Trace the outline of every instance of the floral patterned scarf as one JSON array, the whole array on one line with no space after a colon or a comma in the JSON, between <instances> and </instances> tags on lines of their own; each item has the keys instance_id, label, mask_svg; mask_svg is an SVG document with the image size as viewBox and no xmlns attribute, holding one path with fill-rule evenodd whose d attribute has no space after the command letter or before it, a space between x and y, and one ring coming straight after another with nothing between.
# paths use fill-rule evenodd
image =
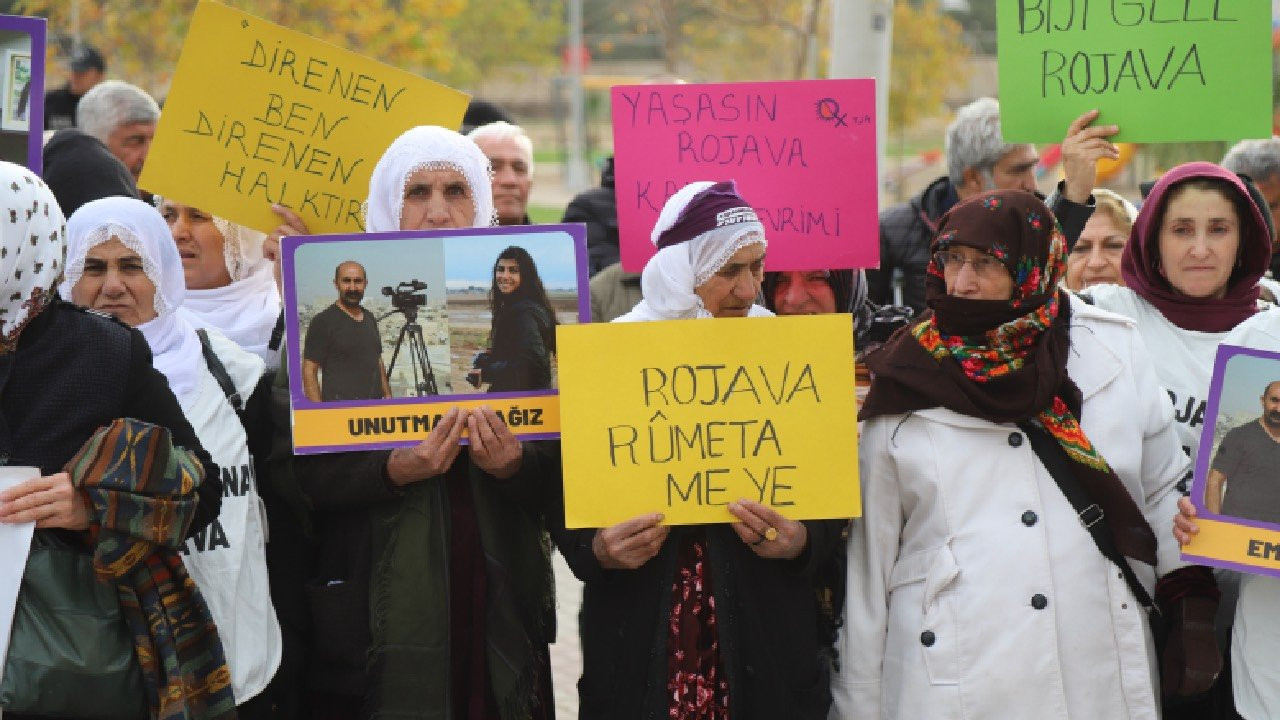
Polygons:
<instances>
[{"instance_id":1,"label":"floral patterned scarf","mask_svg":"<svg viewBox=\"0 0 1280 720\"><path fill-rule=\"evenodd\" d=\"M936 252L959 245L989 253L1003 264L1014 281L1010 300L978 300L948 295L941 269L931 260L926 278L926 297L930 310L921 321L897 333L882 350L866 358L874 378L861 418L939 407L998 423L1036 422L1063 447L1080 482L1108 518L1118 548L1129 557L1154 564L1156 540L1134 500L1080 427L1081 393L1066 372L1071 306L1058 284L1065 271L1066 242L1051 212L1032 194L1022 191L993 191L956 205L941 221L932 248Z\"/></svg>"}]
</instances>

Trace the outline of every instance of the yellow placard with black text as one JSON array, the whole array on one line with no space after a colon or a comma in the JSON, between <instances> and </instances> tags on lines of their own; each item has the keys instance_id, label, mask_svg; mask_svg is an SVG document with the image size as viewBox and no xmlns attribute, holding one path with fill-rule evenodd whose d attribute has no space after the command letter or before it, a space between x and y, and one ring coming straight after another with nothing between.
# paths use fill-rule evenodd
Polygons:
<instances>
[{"instance_id":1,"label":"yellow placard with black text","mask_svg":"<svg viewBox=\"0 0 1280 720\"><path fill-rule=\"evenodd\" d=\"M1192 541L1182 548L1184 559L1197 560L1216 566L1260 574L1280 576L1280 531L1201 517L1195 520L1200 532L1192 537Z\"/></svg>"},{"instance_id":2,"label":"yellow placard with black text","mask_svg":"<svg viewBox=\"0 0 1280 720\"><path fill-rule=\"evenodd\" d=\"M726 504L741 498L766 504L790 519L846 518L860 515L853 335L850 315L809 316L599 324L559 326L557 337L566 526L571 528L606 527L645 513L661 512L667 525L733 521Z\"/></svg>"},{"instance_id":3,"label":"yellow placard with black text","mask_svg":"<svg viewBox=\"0 0 1280 720\"><path fill-rule=\"evenodd\" d=\"M461 399L449 402L434 398L418 403L363 405L352 403L333 407L293 408L293 435L296 453L309 453L339 450L378 449L396 445L408 445L420 442L453 405L465 411L487 405L518 438L541 438L559 432L559 411L557 397L553 395L534 395L525 397Z\"/></svg>"},{"instance_id":4,"label":"yellow placard with black text","mask_svg":"<svg viewBox=\"0 0 1280 720\"><path fill-rule=\"evenodd\" d=\"M197 6L140 180L140 188L268 233L282 222L269 206L275 202L296 211L313 234L352 233L364 230L362 205L368 193L370 175L382 153L402 132L420 124L458 128L470 98L464 93L209 0L202 0Z\"/></svg>"}]
</instances>

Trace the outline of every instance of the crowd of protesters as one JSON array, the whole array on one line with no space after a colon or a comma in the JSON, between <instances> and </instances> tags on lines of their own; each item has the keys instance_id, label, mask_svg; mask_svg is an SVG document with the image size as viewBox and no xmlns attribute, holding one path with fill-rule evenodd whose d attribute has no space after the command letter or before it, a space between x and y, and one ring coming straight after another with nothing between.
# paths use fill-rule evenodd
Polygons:
<instances>
[{"instance_id":1,"label":"crowd of protesters","mask_svg":"<svg viewBox=\"0 0 1280 720\"><path fill-rule=\"evenodd\" d=\"M1239 143L1227 156L1168 168L1140 199L1098 188L1097 161L1117 158L1116 129L1087 112L1064 129L1063 178L1048 198L1036 193L1037 148L1002 140L999 101L984 97L960 109L945 134L947 173L880 217L880 268L768 272L769 236L731 176L703 178L674 192L649 233L657 252L638 275L621 269L611 157L600 184L569 203L563 220L587 223L592 321L633 322L848 312L858 351L860 477L861 518L796 521L749 499L729 503L733 523L671 527L657 511L599 529L565 528L559 442L521 442L490 408L453 409L412 448L310 455L293 454L279 267L279 237L309 234L305 222L284 206L270 235L204 212L198 198L160 198L137 186L161 109L142 89L106 77L102 54L83 47L72 57L69 85L49 93L43 176L0 162L9 221L0 223L0 465L37 467L39 476L0 493L0 523L36 523L23 593L55 625L68 587L37 571L60 555L80 562L82 589L107 586L118 632L64 640L99 652L81 675L42 668L31 618L19 617L0 689L3 718L394 718L502 720L555 717L548 646L565 633L581 635L584 668L577 685L582 719L1267 718L1280 716L1280 629L1268 616L1280 599L1280 581L1187 564L1178 551L1197 531L1195 508L1184 497L1201 435L1215 352L1223 342L1280 350L1273 213L1280 204L1280 138ZM526 225L534 164L531 138L497 107L475 102L461 132L429 125L408 129L381 154L367 189L365 228L377 232ZM492 346L471 374L494 389L549 388L556 316L528 253L508 247L493 264ZM585 587L578 627L556 627L551 552L559 552ZM502 347L500 327L519 327L539 350ZM363 320L356 301L335 317L354 326ZM364 290L365 268L349 262L350 282Z\"/></svg>"}]
</instances>

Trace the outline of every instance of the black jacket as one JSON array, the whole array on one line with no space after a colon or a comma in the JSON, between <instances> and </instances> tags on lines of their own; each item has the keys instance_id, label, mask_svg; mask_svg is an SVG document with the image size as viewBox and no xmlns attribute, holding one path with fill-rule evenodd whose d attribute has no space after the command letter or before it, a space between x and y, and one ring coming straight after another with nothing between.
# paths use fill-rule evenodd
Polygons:
<instances>
[{"instance_id":1,"label":"black jacket","mask_svg":"<svg viewBox=\"0 0 1280 720\"><path fill-rule=\"evenodd\" d=\"M731 716L736 720L770 719L825 720L831 700L829 663L819 629L814 576L840 544L844 521L805 521L810 543L799 559L789 561L760 559L727 524L703 526L707 540L707 559L715 595L721 658L729 686ZM566 530L561 526L552 535L571 569L584 583L581 621L583 676L579 683L580 720L662 719L667 717L667 631L679 544L691 528L674 527L657 556L636 570L602 570L591 548L595 529Z\"/></svg>"},{"instance_id":2,"label":"black jacket","mask_svg":"<svg viewBox=\"0 0 1280 720\"><path fill-rule=\"evenodd\" d=\"M44 130L60 130L75 126L78 104L82 97L72 94L69 83L62 87L48 92L45 96L44 113Z\"/></svg>"},{"instance_id":3,"label":"black jacket","mask_svg":"<svg viewBox=\"0 0 1280 720\"><path fill-rule=\"evenodd\" d=\"M421 492L446 481L443 476L400 488L393 486L385 472L389 449L310 455L293 455L289 421L290 409L287 373L283 369L276 374L271 402L275 428L270 475L279 508L289 507L291 530L307 538L307 547L294 555L299 564L286 570L290 587L305 583L303 593L310 621L303 626L317 628L308 651L307 682L312 689L341 696L362 697L370 690L369 662L371 643L370 582L377 561L372 540L374 514L388 505L402 502L406 492ZM497 482L471 463L465 448L449 471L483 477L497 488L506 501L540 514L560 473L558 442L524 442L522 465L514 479ZM554 637L554 611L545 620ZM414 572L416 568L396 568L391 571Z\"/></svg>"},{"instance_id":4,"label":"black jacket","mask_svg":"<svg viewBox=\"0 0 1280 720\"><path fill-rule=\"evenodd\" d=\"M916 196L904 203L890 207L880 214L880 268L866 270L870 301L878 305L893 305L892 278L893 269L901 269L904 275L903 304L911 307L917 315L925 309L924 280L930 256L930 246L938 221L958 200L954 187L946 176L935 180Z\"/></svg>"},{"instance_id":5,"label":"black jacket","mask_svg":"<svg viewBox=\"0 0 1280 720\"><path fill-rule=\"evenodd\" d=\"M525 391L551 388L550 342L554 336L555 326L546 309L529 299L521 297L506 305L494 320L492 346L487 356L481 361L482 381L490 383L489 392Z\"/></svg>"},{"instance_id":6,"label":"black jacket","mask_svg":"<svg viewBox=\"0 0 1280 720\"><path fill-rule=\"evenodd\" d=\"M581 222L586 224L589 261L589 275L593 276L601 270L619 260L619 235L614 184L613 158L609 157L605 162L600 186L586 190L572 199L564 212L562 223Z\"/></svg>"},{"instance_id":7,"label":"black jacket","mask_svg":"<svg viewBox=\"0 0 1280 720\"><path fill-rule=\"evenodd\" d=\"M60 471L96 430L117 418L130 417L168 428L174 445L193 451L207 470L205 480L197 489L198 504L188 537L204 529L219 514L222 492L220 472L198 440L163 375L153 368L151 351L142 333L113 320L56 300L33 318L20 335L15 353L0 354L0 458L6 458L5 464L37 466L45 476Z\"/></svg>"},{"instance_id":8,"label":"black jacket","mask_svg":"<svg viewBox=\"0 0 1280 720\"><path fill-rule=\"evenodd\" d=\"M949 178L945 176L936 179L909 201L886 209L880 215L880 268L866 270L870 300L877 305L893 305L892 273L894 269L901 269L904 275L903 304L911 307L917 315L925 309L924 279L930 258L930 246L939 221L958 201L958 196ZM1075 243L1093 211L1093 199L1086 205L1076 204L1064 198L1062 182L1046 203L1057 218L1070 247Z\"/></svg>"},{"instance_id":9,"label":"black jacket","mask_svg":"<svg viewBox=\"0 0 1280 720\"><path fill-rule=\"evenodd\" d=\"M45 146L43 152L43 178L50 188L66 216L70 217L79 207L93 200L114 196L122 196L139 199L139 193L131 173L109 150L101 141L73 128L57 131Z\"/></svg>"}]
</instances>

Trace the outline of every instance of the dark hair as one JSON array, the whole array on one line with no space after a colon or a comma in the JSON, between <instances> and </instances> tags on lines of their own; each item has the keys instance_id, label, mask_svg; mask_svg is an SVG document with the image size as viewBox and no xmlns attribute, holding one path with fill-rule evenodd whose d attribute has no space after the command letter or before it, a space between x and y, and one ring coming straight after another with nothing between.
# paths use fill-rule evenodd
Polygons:
<instances>
[{"instance_id":1,"label":"dark hair","mask_svg":"<svg viewBox=\"0 0 1280 720\"><path fill-rule=\"evenodd\" d=\"M1256 227L1253 202L1251 198L1241 193L1235 185L1225 179L1214 177L1191 177L1174 184L1165 191L1155 217L1153 228L1156 236L1147 240L1154 240L1154 257L1159 258L1160 249L1159 240L1166 214L1173 200L1187 190L1196 190L1217 193L1231 202L1237 216L1237 224L1239 228L1239 241L1234 262L1238 262L1249 245L1256 241L1255 235ZM1239 267L1231 273L1227 286L1233 285L1238 279ZM1268 237L1265 241L1269 247L1272 241Z\"/></svg>"},{"instance_id":2,"label":"dark hair","mask_svg":"<svg viewBox=\"0 0 1280 720\"><path fill-rule=\"evenodd\" d=\"M558 324L554 310L550 302L533 259L526 249L518 246L507 246L495 260L492 275L496 276L499 260L516 260L520 275L520 283L514 292L508 296L497 289L496 281L492 283L489 295L492 319L491 321L490 346L493 342L493 329L505 307L525 297L545 310L550 320L552 330L543 339L550 351L556 352L554 327Z\"/></svg>"}]
</instances>

